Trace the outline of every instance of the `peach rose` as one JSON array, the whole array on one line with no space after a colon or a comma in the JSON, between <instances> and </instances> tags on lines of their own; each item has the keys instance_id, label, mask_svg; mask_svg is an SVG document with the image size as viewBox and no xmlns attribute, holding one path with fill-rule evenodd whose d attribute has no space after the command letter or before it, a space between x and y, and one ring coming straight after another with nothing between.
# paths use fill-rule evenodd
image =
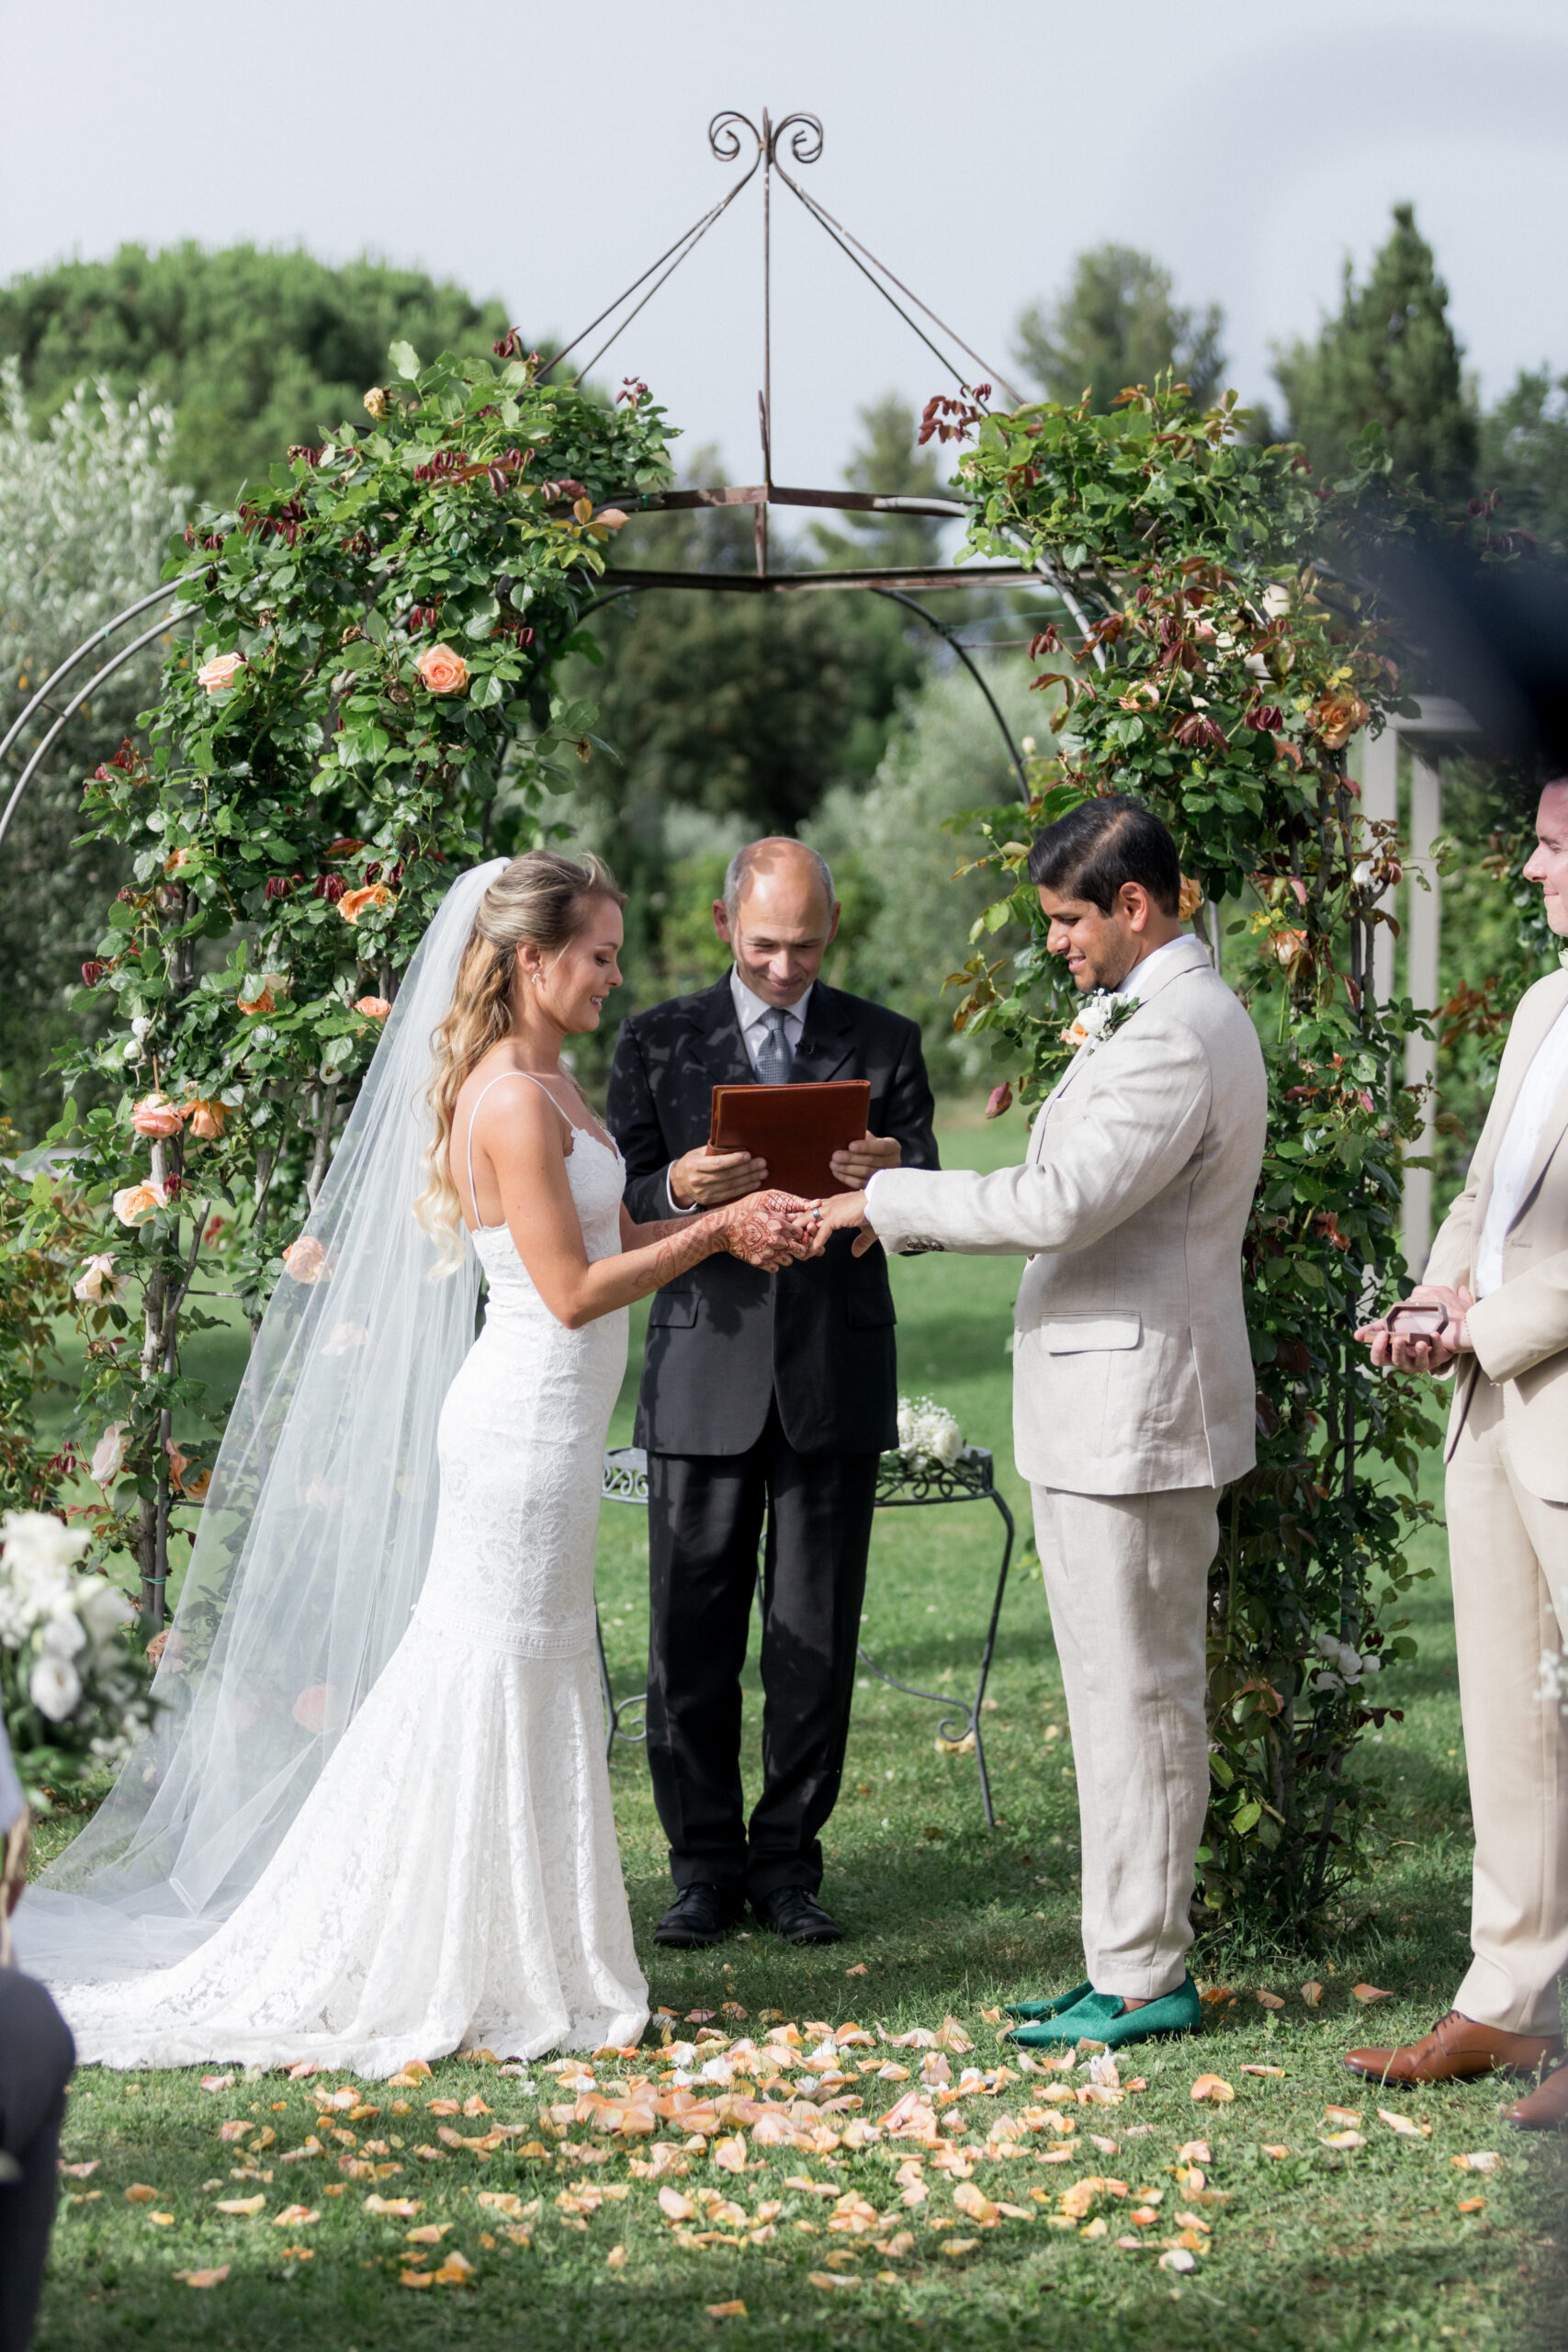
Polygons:
<instances>
[{"instance_id":1,"label":"peach rose","mask_svg":"<svg viewBox=\"0 0 1568 2352\"><path fill-rule=\"evenodd\" d=\"M340 915L352 925L357 925L361 915L367 909L391 906L394 902L394 895L387 886L378 883L345 892L337 903Z\"/></svg>"},{"instance_id":2,"label":"peach rose","mask_svg":"<svg viewBox=\"0 0 1568 2352\"><path fill-rule=\"evenodd\" d=\"M247 1017L254 1017L272 1012L276 1008L276 999L270 976L265 976L254 985L254 992L247 996L243 989L237 999L239 1012Z\"/></svg>"},{"instance_id":3,"label":"peach rose","mask_svg":"<svg viewBox=\"0 0 1568 2352\"><path fill-rule=\"evenodd\" d=\"M197 682L210 696L231 688L240 669L244 666L244 656L232 651L212 657L199 668L197 673Z\"/></svg>"},{"instance_id":4,"label":"peach rose","mask_svg":"<svg viewBox=\"0 0 1568 2352\"><path fill-rule=\"evenodd\" d=\"M1288 929L1276 933L1271 942L1272 950L1280 965L1288 968L1300 960L1306 952L1307 943L1305 933L1298 929Z\"/></svg>"},{"instance_id":5,"label":"peach rose","mask_svg":"<svg viewBox=\"0 0 1568 2352\"><path fill-rule=\"evenodd\" d=\"M341 1729L345 1719L345 1711L342 1695L333 1685L321 1684L303 1689L297 1697L292 1709L293 1719L302 1728L314 1735Z\"/></svg>"},{"instance_id":6,"label":"peach rose","mask_svg":"<svg viewBox=\"0 0 1568 2352\"><path fill-rule=\"evenodd\" d=\"M1336 694L1326 691L1313 707L1308 718L1327 750L1335 751L1343 747L1353 733L1365 724L1371 714L1368 706L1353 693Z\"/></svg>"},{"instance_id":7,"label":"peach rose","mask_svg":"<svg viewBox=\"0 0 1568 2352\"><path fill-rule=\"evenodd\" d=\"M391 1008L390 1002L383 998L367 996L355 1001L352 1009L359 1014L378 1021L386 1019L389 1014Z\"/></svg>"},{"instance_id":8,"label":"peach rose","mask_svg":"<svg viewBox=\"0 0 1568 2352\"><path fill-rule=\"evenodd\" d=\"M184 1105L184 1115L191 1134L199 1139L212 1141L219 1140L231 1114L230 1107L214 1099L197 1098Z\"/></svg>"},{"instance_id":9,"label":"peach rose","mask_svg":"<svg viewBox=\"0 0 1568 2352\"><path fill-rule=\"evenodd\" d=\"M138 1134L152 1138L164 1138L178 1132L183 1114L179 1107L161 1091L153 1091L136 1103L131 1114L131 1124Z\"/></svg>"},{"instance_id":10,"label":"peach rose","mask_svg":"<svg viewBox=\"0 0 1568 2352\"><path fill-rule=\"evenodd\" d=\"M171 1675L181 1671L182 1637L173 1626L165 1626L147 1643L146 1656L154 1668L166 1667Z\"/></svg>"},{"instance_id":11,"label":"peach rose","mask_svg":"<svg viewBox=\"0 0 1568 2352\"><path fill-rule=\"evenodd\" d=\"M300 1236L281 1252L284 1267L293 1280L302 1284L313 1284L322 1279L327 1264L327 1254L321 1242L314 1237Z\"/></svg>"},{"instance_id":12,"label":"peach rose","mask_svg":"<svg viewBox=\"0 0 1568 2352\"><path fill-rule=\"evenodd\" d=\"M164 1185L154 1178L120 1189L114 1193L111 1205L116 1217L128 1227L135 1227L144 1225L167 1203Z\"/></svg>"},{"instance_id":13,"label":"peach rose","mask_svg":"<svg viewBox=\"0 0 1568 2352\"><path fill-rule=\"evenodd\" d=\"M1179 917L1183 920L1190 920L1202 905L1205 894L1201 882L1183 875L1180 878L1179 899Z\"/></svg>"},{"instance_id":14,"label":"peach rose","mask_svg":"<svg viewBox=\"0 0 1568 2352\"><path fill-rule=\"evenodd\" d=\"M195 859L197 853L193 847L175 849L165 860L164 869L165 876L175 876Z\"/></svg>"},{"instance_id":15,"label":"peach rose","mask_svg":"<svg viewBox=\"0 0 1568 2352\"><path fill-rule=\"evenodd\" d=\"M383 388L371 387L363 397L363 406L373 419L380 420L388 414L390 403L388 393Z\"/></svg>"},{"instance_id":16,"label":"peach rose","mask_svg":"<svg viewBox=\"0 0 1568 2352\"><path fill-rule=\"evenodd\" d=\"M434 695L453 695L466 692L469 675L467 664L462 656L445 643L437 643L422 653L413 666L428 690Z\"/></svg>"}]
</instances>

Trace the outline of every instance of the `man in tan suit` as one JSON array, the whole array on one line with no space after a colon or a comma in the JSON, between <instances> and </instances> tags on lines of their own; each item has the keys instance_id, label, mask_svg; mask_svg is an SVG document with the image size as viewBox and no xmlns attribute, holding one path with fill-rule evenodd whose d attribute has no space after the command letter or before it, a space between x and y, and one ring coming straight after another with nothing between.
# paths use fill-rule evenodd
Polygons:
<instances>
[{"instance_id":1,"label":"man in tan suit","mask_svg":"<svg viewBox=\"0 0 1568 2352\"><path fill-rule=\"evenodd\" d=\"M1357 2049L1344 2062L1353 2072L1396 2083L1438 2082L1497 2071L1548 2072L1538 2088L1505 2112L1522 2130L1568 2126L1568 2079L1560 2019L1559 1980L1568 1968L1568 1724L1556 1696L1542 1697L1542 1657L1560 1658L1568 1634L1568 969L1538 981L1517 1007L1469 1178L1442 1227L1412 1303L1442 1307L1450 1320L1433 1340L1392 1336L1382 1323L1365 1328L1376 1362L1405 1370L1451 1372L1456 1382L1445 1449L1446 1493L1462 1713L1475 1833L1472 1928L1472 1961L1450 2013L1421 2041L1395 2050ZM1547 785L1539 802L1537 848L1524 873L1542 885L1551 929L1568 938L1568 777Z\"/></svg>"},{"instance_id":2,"label":"man in tan suit","mask_svg":"<svg viewBox=\"0 0 1568 2352\"><path fill-rule=\"evenodd\" d=\"M1029 2042L1124 2041L1197 2027L1200 2005L1186 1967L1196 1852L1206 1811L1205 1597L1222 1487L1255 1463L1255 1385L1243 1308L1241 1244L1260 1168L1268 1109L1263 1058L1250 1019L1179 920L1179 866L1172 837L1143 804L1117 795L1086 804L1041 833L1029 856L1055 954L1062 955L1084 1000L1084 1044L1035 1120L1024 1165L991 1174L884 1170L859 1193L822 1204L825 1225L857 1224L893 1250L940 1249L1027 1257L1016 1308L1014 1425L1017 1467L1032 1487L1035 1529L1069 1711L1080 1803L1086 1981L1062 1999L1019 2004L1017 2038Z\"/></svg>"}]
</instances>

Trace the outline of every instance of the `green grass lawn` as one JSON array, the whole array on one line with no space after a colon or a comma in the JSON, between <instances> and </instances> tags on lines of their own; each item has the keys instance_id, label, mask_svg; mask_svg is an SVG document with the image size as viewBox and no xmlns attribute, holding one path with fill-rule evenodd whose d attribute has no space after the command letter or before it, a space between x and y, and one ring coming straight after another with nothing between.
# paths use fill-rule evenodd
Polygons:
<instances>
[{"instance_id":1,"label":"green grass lawn","mask_svg":"<svg viewBox=\"0 0 1568 2352\"><path fill-rule=\"evenodd\" d=\"M572 2347L985 2346L1175 2352L1232 2343L1337 2352L1375 2345L1541 2346L1568 2342L1564 2151L1511 2134L1497 2120L1508 2092L1486 2082L1386 2102L1423 2131L1399 2136L1337 2063L1352 2041L1409 2038L1447 2007L1464 1964L1470 1841L1445 1575L1416 1589L1421 1655L1388 1693L1407 1713L1363 1755L1399 1844L1327 1942L1307 1956L1231 1945L1200 1954L1201 1983L1224 1988L1200 2039L1124 2055L1120 2105L1070 2107L1077 2132L1066 2162L1041 2162L1066 2140L1041 2124L1007 2161L980 2152L998 2116L1021 2114L1067 2078L1026 2076L954 2100L972 2180L925 2165L926 2199L906 2210L896 2168L920 2150L909 2140L853 2147L845 2116L875 2120L909 2086L856 2073L864 2050L845 2051L856 2108L824 2117L809 2149L748 2143L746 2171L730 2173L669 2123L658 2134L680 2171L654 2180L649 2143L551 2124L547 2109L570 2097L545 2066L525 2079L446 2061L419 2087L368 2086L350 2147L320 2129L314 2092L346 2079L261 2077L206 2095L196 2074L78 2076L65 2155L99 2169L67 2180L37 2352L136 2345L266 2347L329 2340L339 2352L454 2344ZM863 1679L823 1892L848 1931L842 1947L797 1953L756 1932L686 1959L656 1951L649 1934L670 1892L640 1748L618 1747L612 1774L634 1919L655 2003L760 2041L774 2018L901 2032L954 2017L976 2044L950 2070L1007 2062L987 2012L1010 1997L1077 1981L1077 1815L1061 1687L1037 1577L1021 1572L1010 1588L986 1728L999 1822L985 1831L972 1760L938 1748L938 1710ZM864 1640L900 1679L958 1693L974 1671L1000 1547L995 1511L973 1506L881 1514L872 1558ZM951 1405L971 1440L995 1448L1001 1485L1028 1529L1009 1447L1010 1261L931 1257L896 1266L902 1385ZM605 1508L599 1589L616 1691L638 1690L647 1618L642 1514ZM434 2225L473 2268L465 2284L400 2285L409 2232ZM943 1133L949 1161L1000 1165L1021 1148L1017 1114L994 1127L953 1118ZM593 2067L598 2091L670 2072L655 2048ZM744 2212L671 2224L658 2188L729 2199ZM476 2138L503 2121L529 2127L490 2153L441 2145L441 2128ZM1031 2217L974 2220L953 2199L975 2188ZM1158 2249L1184 2233L1203 2245L1190 2274L1159 2267ZM430 2115L425 2102L479 2093L489 2120ZM755 1787L761 1692L747 1676L747 1775ZM840 2198L875 2210L875 2228L830 2230ZM276 2137L250 2156L219 2130L231 2120ZM1233 2086L1232 2101L1194 2104L1190 2086L1206 2071ZM1084 2178L1125 2185L1083 2194L1074 2220L1060 2193ZM229 2266L226 2282L202 2292L175 2274ZM373 2213L366 2198L418 2199L416 2217ZM1393 1996L1364 2011L1348 1988L1364 1981ZM920 2052L875 2045L875 2060L920 2067ZM280 2165L314 2128L325 2154ZM1460 2170L1454 2156L1497 2154L1497 2170ZM222 2215L218 2202L261 2197L255 2214ZM1325 2135L1355 2127L1365 2145L1334 2149ZM1206 2141L1198 2184L1181 2149ZM295 2201L320 2219L274 2226ZM494 2191L521 2201L513 2214L479 2201ZM630 1437L629 1382L613 1441ZM1325 2119L1330 2104L1355 2110L1359 2128Z\"/></svg>"}]
</instances>

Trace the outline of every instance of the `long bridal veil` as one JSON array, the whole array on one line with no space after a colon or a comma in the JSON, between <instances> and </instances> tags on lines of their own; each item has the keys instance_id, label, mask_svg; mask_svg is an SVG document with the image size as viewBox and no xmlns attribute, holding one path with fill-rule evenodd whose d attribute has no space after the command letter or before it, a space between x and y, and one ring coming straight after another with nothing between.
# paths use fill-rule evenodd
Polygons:
<instances>
[{"instance_id":1,"label":"long bridal veil","mask_svg":"<svg viewBox=\"0 0 1568 2352\"><path fill-rule=\"evenodd\" d=\"M97 1815L32 1888L15 1922L22 1964L56 1984L115 1979L176 1962L203 1943L255 1883L403 1633L424 1578L437 1505L436 1430L442 1401L473 1339L479 1270L471 1250L456 1274L437 1281L438 1252L412 1215L430 1125L424 1093L433 1070L432 1032L446 1012L479 901L505 862L498 859L461 876L448 893L412 960L310 1221L265 1313L221 1446L154 1691L165 1709L130 1757Z\"/></svg>"}]
</instances>

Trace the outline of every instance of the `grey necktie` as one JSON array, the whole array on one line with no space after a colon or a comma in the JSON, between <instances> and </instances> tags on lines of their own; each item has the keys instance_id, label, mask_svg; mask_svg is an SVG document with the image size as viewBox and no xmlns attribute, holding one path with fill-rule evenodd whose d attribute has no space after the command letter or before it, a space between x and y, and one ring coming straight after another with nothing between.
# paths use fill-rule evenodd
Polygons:
<instances>
[{"instance_id":1,"label":"grey necktie","mask_svg":"<svg viewBox=\"0 0 1568 2352\"><path fill-rule=\"evenodd\" d=\"M763 1016L764 1035L759 1047L756 1065L756 1075L759 1081L767 1084L782 1084L788 1081L793 1061L793 1055L785 1033L786 1015L784 1009L771 1007Z\"/></svg>"}]
</instances>

